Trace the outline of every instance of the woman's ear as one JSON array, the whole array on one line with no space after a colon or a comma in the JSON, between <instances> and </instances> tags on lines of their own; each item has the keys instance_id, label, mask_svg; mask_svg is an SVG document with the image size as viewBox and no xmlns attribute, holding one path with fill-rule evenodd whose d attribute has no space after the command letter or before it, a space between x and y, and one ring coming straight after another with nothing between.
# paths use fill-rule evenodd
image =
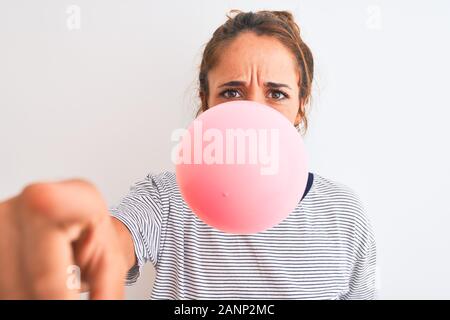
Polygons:
<instances>
[{"instance_id":1,"label":"woman's ear","mask_svg":"<svg viewBox=\"0 0 450 320\"><path fill-rule=\"evenodd\" d=\"M206 110L208 108L207 105L207 97L204 91L200 91L199 96L201 101L201 105L202 107L201 106L202 111Z\"/></svg>"},{"instance_id":2,"label":"woman's ear","mask_svg":"<svg viewBox=\"0 0 450 320\"><path fill-rule=\"evenodd\" d=\"M302 121L302 119L305 113L304 110L304 106L303 99L301 99L300 102L300 104L298 112L296 116L295 122L295 126L299 126Z\"/></svg>"},{"instance_id":3,"label":"woman's ear","mask_svg":"<svg viewBox=\"0 0 450 320\"><path fill-rule=\"evenodd\" d=\"M298 113L295 120L295 126L299 126L301 122L302 118L301 114L299 113Z\"/></svg>"}]
</instances>

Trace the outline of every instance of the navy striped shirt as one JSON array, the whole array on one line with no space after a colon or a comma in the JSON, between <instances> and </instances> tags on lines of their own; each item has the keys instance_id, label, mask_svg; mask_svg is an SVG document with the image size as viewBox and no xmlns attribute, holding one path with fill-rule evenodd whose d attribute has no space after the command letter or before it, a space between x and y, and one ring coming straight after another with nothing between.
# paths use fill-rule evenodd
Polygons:
<instances>
[{"instance_id":1,"label":"navy striped shirt","mask_svg":"<svg viewBox=\"0 0 450 320\"><path fill-rule=\"evenodd\" d=\"M260 233L249 235L238 235L225 233L208 226L193 213L181 196L174 172L165 172L157 174L149 174L146 178L135 183L117 206L110 208L111 214L125 224L132 234L138 264L128 272L127 283L132 284L138 279L140 266L150 261L156 269L156 277L151 295L151 299L374 299L376 295L375 280L376 258L376 246L371 226L362 204L356 194L348 187L315 174L309 174L308 188L294 211L278 225Z\"/></svg>"}]
</instances>

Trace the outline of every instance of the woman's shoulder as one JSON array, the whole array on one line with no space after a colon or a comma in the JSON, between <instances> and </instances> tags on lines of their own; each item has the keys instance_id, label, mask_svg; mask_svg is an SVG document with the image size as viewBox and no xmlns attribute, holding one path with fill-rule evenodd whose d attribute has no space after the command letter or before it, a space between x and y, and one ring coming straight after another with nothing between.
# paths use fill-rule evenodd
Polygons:
<instances>
[{"instance_id":1,"label":"woman's shoulder","mask_svg":"<svg viewBox=\"0 0 450 320\"><path fill-rule=\"evenodd\" d=\"M360 196L353 188L348 185L330 178L314 173L314 179L312 187L308 195L309 204L310 208L316 208L316 211L326 213L332 212L343 217L351 217L364 226L370 223L363 203Z\"/></svg>"},{"instance_id":2,"label":"woman's shoulder","mask_svg":"<svg viewBox=\"0 0 450 320\"><path fill-rule=\"evenodd\" d=\"M353 188L348 185L318 174L314 174L314 181L311 194L306 205L310 211L311 215L322 220L332 221L337 225L339 229L346 233L350 232L351 236L351 241L366 249L374 243L374 235L371 220L359 195Z\"/></svg>"},{"instance_id":3,"label":"woman's shoulder","mask_svg":"<svg viewBox=\"0 0 450 320\"><path fill-rule=\"evenodd\" d=\"M175 173L170 171L164 171L158 172L150 171L143 177L133 183L130 188L130 191L134 194L145 196L156 196L160 197L162 195L169 196L173 192L177 185Z\"/></svg>"},{"instance_id":4,"label":"woman's shoulder","mask_svg":"<svg viewBox=\"0 0 450 320\"><path fill-rule=\"evenodd\" d=\"M158 172L152 171L147 174L144 180L145 181L153 186L153 188L157 188L159 190L168 192L173 193L177 186L176 176L175 172L167 170L165 170Z\"/></svg>"},{"instance_id":5,"label":"woman's shoulder","mask_svg":"<svg viewBox=\"0 0 450 320\"><path fill-rule=\"evenodd\" d=\"M316 192L322 195L326 195L340 197L347 197L356 200L360 200L358 195L353 188L348 185L333 179L329 178L317 173L313 173L314 178L313 183L314 188Z\"/></svg>"},{"instance_id":6,"label":"woman's shoulder","mask_svg":"<svg viewBox=\"0 0 450 320\"><path fill-rule=\"evenodd\" d=\"M146 180L153 181L153 182L163 184L169 186L173 184L176 184L176 177L175 172L167 170L162 170L164 171L157 172L153 171L149 172L146 176Z\"/></svg>"}]
</instances>

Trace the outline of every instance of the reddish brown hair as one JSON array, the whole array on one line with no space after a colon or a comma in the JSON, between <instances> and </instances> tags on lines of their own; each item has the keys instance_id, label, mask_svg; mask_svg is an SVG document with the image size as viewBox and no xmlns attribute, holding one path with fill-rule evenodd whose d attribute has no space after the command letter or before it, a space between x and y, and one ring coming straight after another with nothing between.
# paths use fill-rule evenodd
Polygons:
<instances>
[{"instance_id":1,"label":"reddish brown hair","mask_svg":"<svg viewBox=\"0 0 450 320\"><path fill-rule=\"evenodd\" d=\"M209 92L208 81L208 72L215 66L218 61L220 51L243 31L250 31L260 35L273 36L288 48L294 55L297 61L300 74L299 88L300 90L300 100L299 113L302 120L304 133L307 130L308 124L305 107L310 100L314 66L312 54L309 48L303 41L300 35L300 28L295 22L291 13L287 11L270 11L242 12L238 10L232 10L227 16L228 20L216 30L204 49L199 75L199 94L201 101L201 105L196 115L208 109L207 101Z\"/></svg>"}]
</instances>

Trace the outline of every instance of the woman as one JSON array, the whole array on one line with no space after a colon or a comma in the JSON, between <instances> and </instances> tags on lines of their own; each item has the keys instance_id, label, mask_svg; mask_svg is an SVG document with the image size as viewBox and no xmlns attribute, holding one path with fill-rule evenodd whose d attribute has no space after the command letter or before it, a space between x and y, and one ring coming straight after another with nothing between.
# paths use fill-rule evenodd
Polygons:
<instances>
[{"instance_id":1,"label":"woman","mask_svg":"<svg viewBox=\"0 0 450 320\"><path fill-rule=\"evenodd\" d=\"M26 252L13 257L0 253L0 268L2 275L9 272L15 274L14 267L24 270L31 280L26 285L15 277L0 276L0 294L15 293L17 297L24 297L27 290L42 298L44 288L54 288L45 297L71 296L62 286L64 266L74 262L81 267L83 278L89 285L94 298L117 297L123 293L123 286L119 281L128 269L128 283L136 281L141 266L149 260L156 268L156 278L151 298L158 299L370 299L375 297L375 271L376 255L375 242L369 221L360 202L351 189L316 174L309 173L307 189L295 210L280 224L261 233L250 235L237 235L223 233L205 224L193 214L182 198L173 173L164 172L159 174L150 174L132 187L129 194L115 207L109 210L110 218L98 194L90 184L78 181L69 181L57 184L37 184L27 187L19 196L0 205L0 233L5 232L18 241L14 252ZM198 113L230 100L253 100L275 108L297 127L307 129L306 107L310 98L313 75L313 58L308 46L302 41L299 29L290 13L283 11L260 11L255 13L233 12L226 23L217 29L205 48L199 74L201 106ZM16 256L36 256L47 268L42 267L39 274L34 267L24 266ZM31 239L21 239L17 226L25 230ZM34 222L24 227L19 221L23 217ZM5 237L0 237L0 251L7 247ZM50 254L56 250L66 252L65 258ZM75 243L72 257L70 247L71 242ZM79 202L70 198L76 193ZM4 264L5 259L14 263ZM32 242L34 250L29 249Z\"/></svg>"},{"instance_id":2,"label":"woman","mask_svg":"<svg viewBox=\"0 0 450 320\"><path fill-rule=\"evenodd\" d=\"M369 225L359 202L350 190L318 175L310 175L311 188L293 213L278 226L265 232L250 236L239 236L220 233L205 225L192 215L181 197L172 172L150 176L136 184L130 194L112 211L113 215L127 225L132 232L139 266L148 261L153 263L157 271L153 294L153 298L305 298L310 299L373 298L373 276L375 261L375 246ZM226 101L241 99L257 101L275 108L295 125L306 127L305 107L310 97L313 74L313 60L310 50L300 37L299 29L288 12L237 13L216 31L204 50L199 77L201 103L200 112ZM130 275L132 280L137 279L136 267Z\"/></svg>"}]
</instances>

